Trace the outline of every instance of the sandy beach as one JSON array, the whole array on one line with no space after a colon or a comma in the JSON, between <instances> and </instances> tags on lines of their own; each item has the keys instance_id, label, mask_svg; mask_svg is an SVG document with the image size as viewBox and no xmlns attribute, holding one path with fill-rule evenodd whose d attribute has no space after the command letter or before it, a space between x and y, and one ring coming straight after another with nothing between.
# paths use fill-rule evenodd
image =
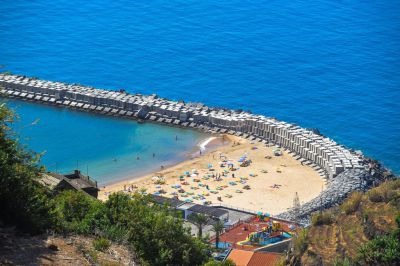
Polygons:
<instances>
[{"instance_id":1,"label":"sandy beach","mask_svg":"<svg viewBox=\"0 0 400 266\"><path fill-rule=\"evenodd\" d=\"M128 193L139 191L149 193L159 193L163 196L170 197L178 196L181 200L192 201L196 203L215 204L223 204L255 211L261 211L270 213L274 215L284 211L293 206L293 199L297 191L301 203L305 203L318 195L325 186L324 181L311 167L304 165L282 150L282 156L274 156L275 147L268 147L264 144L229 135L211 138L203 145L205 149L202 155L185 161L176 165L155 173L141 177L108 185L102 187L98 197L105 201L110 193L120 191ZM224 145L220 145L223 140Z\"/></svg>"}]
</instances>

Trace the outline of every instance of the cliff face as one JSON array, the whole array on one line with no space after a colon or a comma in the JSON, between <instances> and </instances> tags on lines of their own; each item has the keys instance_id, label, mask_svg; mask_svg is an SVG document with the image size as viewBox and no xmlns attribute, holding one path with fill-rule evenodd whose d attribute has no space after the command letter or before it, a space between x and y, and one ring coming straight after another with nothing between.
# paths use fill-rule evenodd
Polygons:
<instances>
[{"instance_id":1,"label":"cliff face","mask_svg":"<svg viewBox=\"0 0 400 266\"><path fill-rule=\"evenodd\" d=\"M343 265L344 260L350 263L349 265L381 265L373 260L369 261L362 252L362 246L382 236L388 236L394 232L398 226L395 219L400 215L400 179L395 179L397 180L384 182L380 186L373 188L365 193L359 192L354 193L340 205L312 216L312 225L306 230L304 235L294 240L294 251L286 262L291 265ZM397 239L398 242L394 241L394 246L393 250L397 250L400 245L400 239ZM380 251L378 256L385 256L385 248L383 244ZM367 255L372 255L373 251L366 251ZM390 262L383 265L396 265Z\"/></svg>"},{"instance_id":2,"label":"cliff face","mask_svg":"<svg viewBox=\"0 0 400 266\"><path fill-rule=\"evenodd\" d=\"M103 252L95 250L93 244L93 238L81 236L67 236L69 237L45 235L37 236L20 235L13 229L0 227L0 265L140 265L134 259L133 253L129 251L127 247L115 244L111 244L109 248Z\"/></svg>"}]
</instances>

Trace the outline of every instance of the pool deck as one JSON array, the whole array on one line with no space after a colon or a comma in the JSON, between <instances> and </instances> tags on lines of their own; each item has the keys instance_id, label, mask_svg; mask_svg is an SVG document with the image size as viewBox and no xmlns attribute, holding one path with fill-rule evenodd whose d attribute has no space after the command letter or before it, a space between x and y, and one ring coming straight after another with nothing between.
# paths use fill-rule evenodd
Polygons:
<instances>
[{"instance_id":1,"label":"pool deck","mask_svg":"<svg viewBox=\"0 0 400 266\"><path fill-rule=\"evenodd\" d=\"M231 243L231 248L244 250L253 251L264 246L257 245L251 246L253 245L241 245L237 244L238 242L245 241L249 234L255 232L259 229L266 226L266 222L260 222L256 221L256 218L252 218L247 222L241 223L234 227L224 232L220 237L220 242ZM279 221L282 225L282 229L287 232L290 232L289 225L291 225L290 223ZM211 242L215 244L215 239L212 239ZM247 230L244 229L246 226Z\"/></svg>"}]
</instances>

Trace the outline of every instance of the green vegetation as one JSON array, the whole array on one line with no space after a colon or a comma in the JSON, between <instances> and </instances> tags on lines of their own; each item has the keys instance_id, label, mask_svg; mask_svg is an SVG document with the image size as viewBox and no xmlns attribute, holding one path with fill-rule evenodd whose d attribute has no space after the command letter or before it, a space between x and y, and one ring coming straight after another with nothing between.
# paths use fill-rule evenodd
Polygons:
<instances>
[{"instance_id":1,"label":"green vegetation","mask_svg":"<svg viewBox=\"0 0 400 266\"><path fill-rule=\"evenodd\" d=\"M50 202L50 194L48 190L37 182L40 173L43 169L36 165L37 159L35 154L25 151L19 144L9 126L16 118L12 112L6 108L4 104L0 106L0 205L0 216L3 223L10 225L15 225L19 230L30 233L39 233L43 232L52 225L52 218L50 214L51 209Z\"/></svg>"},{"instance_id":2,"label":"green vegetation","mask_svg":"<svg viewBox=\"0 0 400 266\"><path fill-rule=\"evenodd\" d=\"M328 211L323 211L325 212L319 212L312 215L311 220L312 225L316 226L321 225L327 225L332 223L333 221L333 216L332 212Z\"/></svg>"},{"instance_id":3,"label":"green vegetation","mask_svg":"<svg viewBox=\"0 0 400 266\"><path fill-rule=\"evenodd\" d=\"M358 210L360 204L362 200L363 195L359 192L353 192L349 197L341 206L341 210L345 212L346 214L350 214L353 213Z\"/></svg>"},{"instance_id":4,"label":"green vegetation","mask_svg":"<svg viewBox=\"0 0 400 266\"><path fill-rule=\"evenodd\" d=\"M198 238L202 238L202 232L203 226L207 224L209 219L205 214L201 214L193 213L188 217L191 222L198 228Z\"/></svg>"},{"instance_id":5,"label":"green vegetation","mask_svg":"<svg viewBox=\"0 0 400 266\"><path fill-rule=\"evenodd\" d=\"M400 213L396 219L398 227L394 232L388 235L375 237L375 238L362 245L359 250L359 255L358 253L357 259L361 264L370 265L400 265Z\"/></svg>"},{"instance_id":6,"label":"green vegetation","mask_svg":"<svg viewBox=\"0 0 400 266\"><path fill-rule=\"evenodd\" d=\"M222 233L224 229L224 225L223 222L219 221L215 222L212 226L212 231L215 232L216 236L215 241L215 247L218 248L220 234Z\"/></svg>"},{"instance_id":7,"label":"green vegetation","mask_svg":"<svg viewBox=\"0 0 400 266\"><path fill-rule=\"evenodd\" d=\"M109 240L121 243L130 247L141 260L143 265L201 265L208 260L209 246L199 239L191 237L189 229L184 227L182 218L164 206L154 204L145 196L138 194L131 196L124 194L112 194L104 204L82 192L65 191L55 196L45 187L38 182L40 175L45 170L36 164L35 154L27 152L21 147L10 129L10 125L16 117L2 104L0 110L0 221L5 224L16 226L21 230L32 234L41 233L49 230L65 234L80 234L99 237L94 243L94 248L98 250L106 250L110 244ZM95 250L85 253L91 260L96 261L96 254Z\"/></svg>"},{"instance_id":8,"label":"green vegetation","mask_svg":"<svg viewBox=\"0 0 400 266\"><path fill-rule=\"evenodd\" d=\"M296 255L299 256L303 254L307 248L308 244L307 235L308 232L307 229L301 229L303 230L299 231L297 235L293 238L293 242L295 249Z\"/></svg>"},{"instance_id":9,"label":"green vegetation","mask_svg":"<svg viewBox=\"0 0 400 266\"><path fill-rule=\"evenodd\" d=\"M232 260L228 259L223 262L213 261L215 260L210 261L203 265L206 266L234 266L236 265Z\"/></svg>"},{"instance_id":10,"label":"green vegetation","mask_svg":"<svg viewBox=\"0 0 400 266\"><path fill-rule=\"evenodd\" d=\"M108 239L101 237L93 241L93 246L95 250L104 252L104 251L108 250L111 245L111 243Z\"/></svg>"},{"instance_id":11,"label":"green vegetation","mask_svg":"<svg viewBox=\"0 0 400 266\"><path fill-rule=\"evenodd\" d=\"M387 181L365 193L353 192L340 206L312 215L312 226L306 230L300 231L294 239L294 248L292 262L295 261L299 265L400 265L400 179Z\"/></svg>"},{"instance_id":12,"label":"green vegetation","mask_svg":"<svg viewBox=\"0 0 400 266\"><path fill-rule=\"evenodd\" d=\"M350 259L346 257L344 258L335 258L333 262L333 266L351 266L354 264L349 260Z\"/></svg>"},{"instance_id":13,"label":"green vegetation","mask_svg":"<svg viewBox=\"0 0 400 266\"><path fill-rule=\"evenodd\" d=\"M395 200L400 198L400 194L398 190L400 186L400 180L396 180L394 181L385 183L378 187L371 189L368 193L369 200L373 202L388 202L392 200Z\"/></svg>"}]
</instances>

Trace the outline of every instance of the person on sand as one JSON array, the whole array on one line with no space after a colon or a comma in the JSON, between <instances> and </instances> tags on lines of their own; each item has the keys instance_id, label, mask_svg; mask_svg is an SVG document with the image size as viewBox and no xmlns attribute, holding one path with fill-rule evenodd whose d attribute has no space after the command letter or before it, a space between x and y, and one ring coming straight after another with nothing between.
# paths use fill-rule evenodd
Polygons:
<instances>
[{"instance_id":1,"label":"person on sand","mask_svg":"<svg viewBox=\"0 0 400 266\"><path fill-rule=\"evenodd\" d=\"M232 174L232 178L235 178L235 174L233 172Z\"/></svg>"}]
</instances>

